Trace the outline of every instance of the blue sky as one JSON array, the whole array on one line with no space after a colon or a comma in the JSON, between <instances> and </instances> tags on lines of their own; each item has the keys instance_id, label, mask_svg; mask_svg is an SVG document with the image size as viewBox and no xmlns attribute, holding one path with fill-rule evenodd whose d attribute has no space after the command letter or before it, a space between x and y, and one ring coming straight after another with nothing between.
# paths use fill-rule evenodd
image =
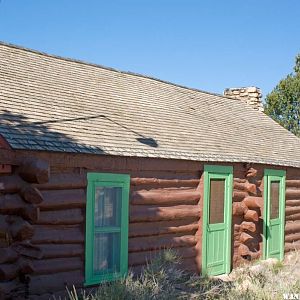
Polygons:
<instances>
[{"instance_id":1,"label":"blue sky","mask_svg":"<svg viewBox=\"0 0 300 300\"><path fill-rule=\"evenodd\" d=\"M247 86L254 85L260 87L265 95L273 89L280 79L292 71L296 54L300 52L300 0L226 0L193 0L80 0L0 0L0 40L54 54L83 60L123 70L145 74L176 83L213 92L222 93L226 87Z\"/></svg>"}]
</instances>

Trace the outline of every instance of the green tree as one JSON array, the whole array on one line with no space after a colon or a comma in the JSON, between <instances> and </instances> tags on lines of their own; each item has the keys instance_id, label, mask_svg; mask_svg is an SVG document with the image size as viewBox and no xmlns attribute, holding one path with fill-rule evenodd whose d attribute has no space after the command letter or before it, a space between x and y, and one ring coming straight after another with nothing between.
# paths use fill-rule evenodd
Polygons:
<instances>
[{"instance_id":1,"label":"green tree","mask_svg":"<svg viewBox=\"0 0 300 300\"><path fill-rule=\"evenodd\" d=\"M282 79L272 92L266 96L265 113L291 132L300 137L300 53L296 57L296 63L294 69L294 73L289 74L286 78Z\"/></svg>"}]
</instances>

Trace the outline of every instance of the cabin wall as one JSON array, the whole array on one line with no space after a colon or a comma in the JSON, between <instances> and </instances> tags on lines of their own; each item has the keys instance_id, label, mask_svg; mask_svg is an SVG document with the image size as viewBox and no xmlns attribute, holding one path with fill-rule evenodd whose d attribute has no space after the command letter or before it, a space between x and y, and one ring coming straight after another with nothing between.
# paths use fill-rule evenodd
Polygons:
<instances>
[{"instance_id":1,"label":"cabin wall","mask_svg":"<svg viewBox=\"0 0 300 300\"><path fill-rule=\"evenodd\" d=\"M129 267L138 273L149 258L153 258L159 249L174 247L182 258L182 268L197 273L201 271L203 184L203 173L204 163L199 162L144 158L132 158L18 151L1 156L12 168L10 174L0 174L0 208L1 220L0 253L0 294L22 299L27 295L32 299L47 299L54 291L57 295L65 293L65 285L82 287L84 280L84 248L85 230L86 176L87 172L99 172L126 173L131 175L129 222ZM265 168L275 168L268 166L231 163L234 168L233 215L232 228L232 261L233 267L247 260L260 258L262 252L263 174ZM298 169L287 168L286 251L293 249L300 239L300 202L297 198L300 193L300 173ZM50 171L47 178L44 163L37 164L36 169L28 165L28 157L34 157L34 160L48 163ZM27 186L27 197L23 188Z\"/></svg>"},{"instance_id":2,"label":"cabin wall","mask_svg":"<svg viewBox=\"0 0 300 300\"><path fill-rule=\"evenodd\" d=\"M286 222L285 231L285 253L294 250L300 250L300 170L295 168L290 168L287 170L286 191L286 211L285 209L286 214L285 218Z\"/></svg>"},{"instance_id":3,"label":"cabin wall","mask_svg":"<svg viewBox=\"0 0 300 300\"><path fill-rule=\"evenodd\" d=\"M7 244L5 248L10 249L14 247L13 243L21 244L25 241L28 249L36 251L32 256L28 250L26 254L18 253L18 258L26 259L31 268L26 270L26 278L18 278L23 269L16 268L14 275L7 274L3 276L2 294L24 297L26 293L30 294L30 299L46 299L54 292L58 295L65 292L65 285L82 287L84 280L84 248L85 230L86 176L87 172L102 172L125 173L130 174L131 178L129 225L129 268L138 273L149 258L154 257L158 250L164 248L176 248L182 257L182 268L195 272L198 270L195 262L199 260L197 248L202 243L199 243L201 212L199 206L201 195L200 187L201 165L188 162L148 159L134 159L114 157L75 156L70 155L23 152L6 161L13 164L12 173L0 177L2 198L0 201L7 209L0 212L12 214L19 217L20 211L7 206L8 202L3 199L10 197L18 198L18 210L27 205L21 193L22 185L28 185L38 190L41 196L41 201L33 204L38 212L38 217L27 221L30 228L30 237ZM32 183L26 181L20 170L27 158L32 156L36 159L48 162L50 167L49 178L40 183L36 182ZM6 274L5 266L16 267L17 259L8 259L0 268Z\"/></svg>"}]
</instances>

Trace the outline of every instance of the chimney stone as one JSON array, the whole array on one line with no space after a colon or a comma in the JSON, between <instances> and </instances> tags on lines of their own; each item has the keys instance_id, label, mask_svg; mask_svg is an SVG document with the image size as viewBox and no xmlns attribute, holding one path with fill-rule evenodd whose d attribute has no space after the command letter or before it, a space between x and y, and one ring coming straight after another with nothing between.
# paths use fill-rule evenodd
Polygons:
<instances>
[{"instance_id":1,"label":"chimney stone","mask_svg":"<svg viewBox=\"0 0 300 300\"><path fill-rule=\"evenodd\" d=\"M259 88L251 86L251 87L232 88L228 88L224 90L224 96L230 97L231 98L238 99L248 104L254 108L256 110L260 111L264 111L263 105L261 100L262 96L261 90Z\"/></svg>"}]
</instances>

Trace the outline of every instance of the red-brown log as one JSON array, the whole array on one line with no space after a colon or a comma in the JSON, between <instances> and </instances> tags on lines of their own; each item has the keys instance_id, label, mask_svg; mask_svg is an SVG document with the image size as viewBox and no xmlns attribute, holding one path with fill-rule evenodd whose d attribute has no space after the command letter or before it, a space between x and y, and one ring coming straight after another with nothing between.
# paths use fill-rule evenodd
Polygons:
<instances>
[{"instance_id":1,"label":"red-brown log","mask_svg":"<svg viewBox=\"0 0 300 300\"><path fill-rule=\"evenodd\" d=\"M234 240L234 243L233 244L234 248L238 248L242 243L241 244L240 240Z\"/></svg>"},{"instance_id":2,"label":"red-brown log","mask_svg":"<svg viewBox=\"0 0 300 300\"><path fill-rule=\"evenodd\" d=\"M240 244L238 248L238 255L242 256L246 256L251 254L250 250L249 249L246 245L242 244Z\"/></svg>"},{"instance_id":3,"label":"red-brown log","mask_svg":"<svg viewBox=\"0 0 300 300\"><path fill-rule=\"evenodd\" d=\"M1 176L0 181L0 190L1 192L10 193L14 193L19 192L22 186L26 185L26 182L21 179L19 175L14 174L10 176Z\"/></svg>"},{"instance_id":4,"label":"red-brown log","mask_svg":"<svg viewBox=\"0 0 300 300\"><path fill-rule=\"evenodd\" d=\"M145 190L135 191L131 193L131 197L130 203L136 205L162 205L166 204L170 205L175 204L197 204L200 199L200 192L194 189L183 190L165 189L158 189L156 190L149 190L151 191Z\"/></svg>"},{"instance_id":5,"label":"red-brown log","mask_svg":"<svg viewBox=\"0 0 300 300\"><path fill-rule=\"evenodd\" d=\"M154 237L146 237L130 238L129 241L129 252L134 252L154 250L181 247L187 247L196 245L197 241L197 237L193 235L180 236L170 235L164 235L166 236Z\"/></svg>"},{"instance_id":6,"label":"red-brown log","mask_svg":"<svg viewBox=\"0 0 300 300\"><path fill-rule=\"evenodd\" d=\"M243 201L249 209L258 208L262 208L263 206L263 198L261 197L247 196L249 197L246 197Z\"/></svg>"},{"instance_id":7,"label":"red-brown log","mask_svg":"<svg viewBox=\"0 0 300 300\"><path fill-rule=\"evenodd\" d=\"M48 162L45 161L40 159L34 158L29 158L24 160L19 168L19 174L22 179L28 182L35 183L45 183L49 181L50 173L50 168Z\"/></svg>"},{"instance_id":8,"label":"red-brown log","mask_svg":"<svg viewBox=\"0 0 300 300\"><path fill-rule=\"evenodd\" d=\"M241 233L239 230L238 232L234 231L233 234L234 240L239 240L240 238Z\"/></svg>"},{"instance_id":9,"label":"red-brown log","mask_svg":"<svg viewBox=\"0 0 300 300\"><path fill-rule=\"evenodd\" d=\"M29 241L25 241L21 242L18 242L13 244L12 247L16 252L24 256L36 259L38 259L42 258L42 254L43 254L41 250L38 246L31 244L31 242Z\"/></svg>"},{"instance_id":10,"label":"red-brown log","mask_svg":"<svg viewBox=\"0 0 300 300\"><path fill-rule=\"evenodd\" d=\"M241 230L246 231L254 232L256 231L256 227L255 223L251 222L247 222L245 221L241 223Z\"/></svg>"},{"instance_id":11,"label":"red-brown log","mask_svg":"<svg viewBox=\"0 0 300 300\"><path fill-rule=\"evenodd\" d=\"M76 270L78 271L64 272L58 273L54 275L53 274L45 275L31 276L30 284L29 287L32 294L40 295L48 293L53 293L53 291L59 291L64 290L68 286L72 290L72 286L79 287L83 285L84 279L83 274L83 270Z\"/></svg>"},{"instance_id":12,"label":"red-brown log","mask_svg":"<svg viewBox=\"0 0 300 300\"><path fill-rule=\"evenodd\" d=\"M253 237L245 232L242 232L240 235L240 241L241 243L245 243L248 242L248 241L253 239Z\"/></svg>"},{"instance_id":13,"label":"red-brown log","mask_svg":"<svg viewBox=\"0 0 300 300\"><path fill-rule=\"evenodd\" d=\"M77 208L73 209L62 210L52 211L43 211L40 213L40 217L38 221L36 222L37 224L56 225L65 225L80 224L84 222L84 218L82 210L80 208Z\"/></svg>"},{"instance_id":14,"label":"red-brown log","mask_svg":"<svg viewBox=\"0 0 300 300\"><path fill-rule=\"evenodd\" d=\"M286 216L291 215L298 213L300 213L300 206L298 207L286 207L285 211L286 215Z\"/></svg>"},{"instance_id":15,"label":"red-brown log","mask_svg":"<svg viewBox=\"0 0 300 300\"><path fill-rule=\"evenodd\" d=\"M41 244L37 246L41 249L43 259L44 258L56 258L71 257L78 256L82 257L84 254L84 245L82 244Z\"/></svg>"},{"instance_id":16,"label":"red-brown log","mask_svg":"<svg viewBox=\"0 0 300 300\"><path fill-rule=\"evenodd\" d=\"M289 187L300 187L300 180L286 180L286 186Z\"/></svg>"},{"instance_id":17,"label":"red-brown log","mask_svg":"<svg viewBox=\"0 0 300 300\"><path fill-rule=\"evenodd\" d=\"M149 186L151 186L151 188L164 187L164 188L169 187L197 187L200 181L200 179L185 179L187 180L181 179L183 180L177 179L167 179L147 178L131 178L131 185L136 186L144 185Z\"/></svg>"},{"instance_id":18,"label":"red-brown log","mask_svg":"<svg viewBox=\"0 0 300 300\"><path fill-rule=\"evenodd\" d=\"M241 225L237 224L234 224L234 230L235 232L239 232L241 229Z\"/></svg>"},{"instance_id":19,"label":"red-brown log","mask_svg":"<svg viewBox=\"0 0 300 300\"><path fill-rule=\"evenodd\" d=\"M246 205L242 202L233 202L232 207L232 211L234 216L241 216L245 214L248 209Z\"/></svg>"},{"instance_id":20,"label":"red-brown log","mask_svg":"<svg viewBox=\"0 0 300 300\"><path fill-rule=\"evenodd\" d=\"M39 215L39 208L31 204L26 204L18 194L6 194L8 195L4 195L0 196L0 213L5 214L15 215L19 215L26 219L31 221L34 222L38 219Z\"/></svg>"},{"instance_id":21,"label":"red-brown log","mask_svg":"<svg viewBox=\"0 0 300 300\"><path fill-rule=\"evenodd\" d=\"M48 182L43 184L37 184L33 183L31 186L40 190L54 190L81 189L86 187L87 183L86 174L64 173L60 173L58 174L52 174ZM15 193L20 191L23 187L29 185L18 175L15 174L10 176L1 176L0 181L0 191L8 193Z\"/></svg>"},{"instance_id":22,"label":"red-brown log","mask_svg":"<svg viewBox=\"0 0 300 300\"><path fill-rule=\"evenodd\" d=\"M78 257L73 257L69 258L57 258L49 259L35 260L32 262L33 264L34 275L49 274L56 274L60 272L64 272L76 270L84 269L84 264L82 260Z\"/></svg>"},{"instance_id":23,"label":"red-brown log","mask_svg":"<svg viewBox=\"0 0 300 300\"><path fill-rule=\"evenodd\" d=\"M157 222L135 223L129 223L129 237L147 236L156 235L176 233L190 233L198 230L199 226L198 220L195 218L190 218L182 220L166 221Z\"/></svg>"},{"instance_id":24,"label":"red-brown log","mask_svg":"<svg viewBox=\"0 0 300 300\"><path fill-rule=\"evenodd\" d=\"M178 160L174 161L174 160L159 158L151 158L147 157L143 158L131 157L125 158L121 156L111 156L107 155L103 156L95 155L85 155L66 153L65 154L46 151L35 151L34 156L50 161L52 166L67 168L80 168L80 167L97 172L101 169L102 172L112 172L112 167L115 172L133 172L132 177L141 177L141 171L143 171L143 177L149 177L174 179L174 175L178 179L198 179L200 174L205 164L198 161ZM19 152L14 152L10 150L5 151L5 148L3 152L1 149L0 163L9 164L17 164L24 159L33 155L33 150L23 150Z\"/></svg>"},{"instance_id":25,"label":"red-brown log","mask_svg":"<svg viewBox=\"0 0 300 300\"><path fill-rule=\"evenodd\" d=\"M29 204L31 205L27 205L21 209L20 214L25 220L28 220L32 222L32 223L36 223L39 218L40 214L40 208L33 204Z\"/></svg>"},{"instance_id":26,"label":"red-brown log","mask_svg":"<svg viewBox=\"0 0 300 300\"><path fill-rule=\"evenodd\" d=\"M46 191L42 191L42 196L43 194L44 201L39 204L39 206L41 210L57 209L63 209L78 208L85 207L86 202L86 198L85 191L82 189L76 189L72 190L58 190Z\"/></svg>"},{"instance_id":27,"label":"red-brown log","mask_svg":"<svg viewBox=\"0 0 300 300\"><path fill-rule=\"evenodd\" d=\"M299 232L300 234L300 222L296 221L294 222L290 222L286 223L285 229L285 233L287 234L292 233L297 233Z\"/></svg>"},{"instance_id":28,"label":"red-brown log","mask_svg":"<svg viewBox=\"0 0 300 300\"><path fill-rule=\"evenodd\" d=\"M54 174L51 174L51 175L48 182L43 184L34 184L32 185L36 187L40 190L58 190L79 189L84 189L87 185L87 178L86 174L66 173L58 173Z\"/></svg>"},{"instance_id":29,"label":"red-brown log","mask_svg":"<svg viewBox=\"0 0 300 300\"><path fill-rule=\"evenodd\" d=\"M292 234L286 234L285 237L285 242L291 243L296 241L300 241L300 232Z\"/></svg>"},{"instance_id":30,"label":"red-brown log","mask_svg":"<svg viewBox=\"0 0 300 300\"><path fill-rule=\"evenodd\" d=\"M7 248L0 248L0 264L6 263L10 263L16 261L18 258L18 253L15 251L10 247L5 247Z\"/></svg>"},{"instance_id":31,"label":"red-brown log","mask_svg":"<svg viewBox=\"0 0 300 300\"><path fill-rule=\"evenodd\" d=\"M130 266L134 266L138 265L145 264L158 257L163 252L160 250L155 250L153 251L149 251L137 252L129 253L128 259L128 263ZM180 258L179 259L183 258L187 258L196 257L197 253L195 247L183 247L181 248L176 248L175 251L176 255Z\"/></svg>"},{"instance_id":32,"label":"red-brown log","mask_svg":"<svg viewBox=\"0 0 300 300\"><path fill-rule=\"evenodd\" d=\"M0 198L0 213L7 213L11 212L12 213L16 213L22 209L26 204L18 194L8 194L6 195L1 195Z\"/></svg>"},{"instance_id":33,"label":"red-brown log","mask_svg":"<svg viewBox=\"0 0 300 300\"><path fill-rule=\"evenodd\" d=\"M21 188L20 193L21 195L24 200L29 203L37 204L42 202L43 201L43 197L41 193L37 188L30 185L25 185Z\"/></svg>"},{"instance_id":34,"label":"red-brown log","mask_svg":"<svg viewBox=\"0 0 300 300\"><path fill-rule=\"evenodd\" d=\"M245 220L248 221L257 222L259 219L258 213L254 210L249 210L251 209L247 210L244 216Z\"/></svg>"},{"instance_id":35,"label":"red-brown log","mask_svg":"<svg viewBox=\"0 0 300 300\"><path fill-rule=\"evenodd\" d=\"M300 221L300 213L296 214L290 215L288 215L285 217L286 221Z\"/></svg>"},{"instance_id":36,"label":"red-brown log","mask_svg":"<svg viewBox=\"0 0 300 300\"><path fill-rule=\"evenodd\" d=\"M33 272L33 269L31 264L28 260L20 259L19 259L17 263L9 264L1 264L0 267L0 281L3 280L3 281L7 280L11 280L16 278L20 273L25 274L29 274Z\"/></svg>"},{"instance_id":37,"label":"red-brown log","mask_svg":"<svg viewBox=\"0 0 300 300\"><path fill-rule=\"evenodd\" d=\"M285 243L284 248L285 248L285 252L291 251L300 250L300 243L298 242L296 243Z\"/></svg>"},{"instance_id":38,"label":"red-brown log","mask_svg":"<svg viewBox=\"0 0 300 300\"><path fill-rule=\"evenodd\" d=\"M247 181L247 180L242 178L236 177L235 177L233 181L239 183L246 183Z\"/></svg>"},{"instance_id":39,"label":"red-brown log","mask_svg":"<svg viewBox=\"0 0 300 300\"><path fill-rule=\"evenodd\" d=\"M248 182L247 181L243 183L238 182L234 181L234 189L236 189L242 191L249 192L253 194L256 194L256 185Z\"/></svg>"},{"instance_id":40,"label":"red-brown log","mask_svg":"<svg viewBox=\"0 0 300 300\"><path fill-rule=\"evenodd\" d=\"M32 225L20 217L10 216L8 218L10 224L9 229L13 238L16 240L21 240L31 239L34 233L34 229Z\"/></svg>"},{"instance_id":41,"label":"red-brown log","mask_svg":"<svg viewBox=\"0 0 300 300\"><path fill-rule=\"evenodd\" d=\"M252 177L256 177L257 173L257 170L251 167L251 168L248 169L246 173L246 177L248 178Z\"/></svg>"},{"instance_id":42,"label":"red-brown log","mask_svg":"<svg viewBox=\"0 0 300 300\"><path fill-rule=\"evenodd\" d=\"M248 196L248 193L240 191L233 191L233 201L238 202L243 200L244 198Z\"/></svg>"},{"instance_id":43,"label":"red-brown log","mask_svg":"<svg viewBox=\"0 0 300 300\"><path fill-rule=\"evenodd\" d=\"M199 217L200 219L200 207L197 205L179 205L175 206L169 207L145 206L130 206L130 222L145 222L156 221L186 219L184 218Z\"/></svg>"},{"instance_id":44,"label":"red-brown log","mask_svg":"<svg viewBox=\"0 0 300 300\"><path fill-rule=\"evenodd\" d=\"M286 191L286 199L300 199L300 189L287 188Z\"/></svg>"},{"instance_id":45,"label":"red-brown log","mask_svg":"<svg viewBox=\"0 0 300 300\"><path fill-rule=\"evenodd\" d=\"M49 226L41 225L34 225L35 233L32 239L32 243L37 244L45 244L50 243L61 244L84 243L84 235L82 231L80 226L74 225L57 226L53 225Z\"/></svg>"},{"instance_id":46,"label":"red-brown log","mask_svg":"<svg viewBox=\"0 0 300 300\"><path fill-rule=\"evenodd\" d=\"M286 200L286 206L291 207L295 206L299 206L300 208L300 200Z\"/></svg>"}]
</instances>

